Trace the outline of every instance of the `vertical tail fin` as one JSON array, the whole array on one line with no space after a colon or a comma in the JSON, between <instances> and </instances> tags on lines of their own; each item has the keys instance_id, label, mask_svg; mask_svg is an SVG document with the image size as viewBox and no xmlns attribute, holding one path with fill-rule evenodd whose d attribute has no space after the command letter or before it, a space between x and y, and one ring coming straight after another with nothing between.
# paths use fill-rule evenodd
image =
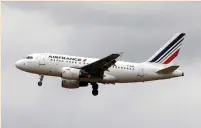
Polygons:
<instances>
[{"instance_id":1,"label":"vertical tail fin","mask_svg":"<svg viewBox=\"0 0 201 128\"><path fill-rule=\"evenodd\" d=\"M172 61L178 56L182 42L184 39L185 33L178 33L176 34L162 47L150 58L147 60L148 62L159 63L164 64L168 64Z\"/></svg>"}]
</instances>

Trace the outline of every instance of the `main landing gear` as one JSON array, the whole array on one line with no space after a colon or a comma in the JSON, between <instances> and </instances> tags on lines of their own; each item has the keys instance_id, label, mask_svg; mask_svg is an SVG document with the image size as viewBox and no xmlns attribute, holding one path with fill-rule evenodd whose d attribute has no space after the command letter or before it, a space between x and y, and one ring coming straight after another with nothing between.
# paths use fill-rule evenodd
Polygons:
<instances>
[{"instance_id":1,"label":"main landing gear","mask_svg":"<svg viewBox=\"0 0 201 128\"><path fill-rule=\"evenodd\" d=\"M44 77L44 75L40 75L40 81L38 82L38 86L42 86L42 82Z\"/></svg>"},{"instance_id":2,"label":"main landing gear","mask_svg":"<svg viewBox=\"0 0 201 128\"><path fill-rule=\"evenodd\" d=\"M92 94L95 96L99 95L98 94L98 84L96 83L91 83L92 87L93 91L92 89Z\"/></svg>"}]
</instances>

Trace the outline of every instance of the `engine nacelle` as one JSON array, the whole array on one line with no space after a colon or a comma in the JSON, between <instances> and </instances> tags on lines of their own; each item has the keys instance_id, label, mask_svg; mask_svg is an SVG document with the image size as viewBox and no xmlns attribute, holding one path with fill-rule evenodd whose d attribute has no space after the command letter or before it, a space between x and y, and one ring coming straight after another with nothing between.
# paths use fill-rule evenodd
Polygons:
<instances>
[{"instance_id":1,"label":"engine nacelle","mask_svg":"<svg viewBox=\"0 0 201 128\"><path fill-rule=\"evenodd\" d=\"M79 88L79 81L77 80L69 80L63 79L62 82L62 87L64 88L68 88L72 89L75 88Z\"/></svg>"},{"instance_id":2,"label":"engine nacelle","mask_svg":"<svg viewBox=\"0 0 201 128\"><path fill-rule=\"evenodd\" d=\"M73 80L78 80L81 74L81 70L79 69L71 68L67 67L63 67L62 70L62 76L60 76L64 79Z\"/></svg>"}]
</instances>

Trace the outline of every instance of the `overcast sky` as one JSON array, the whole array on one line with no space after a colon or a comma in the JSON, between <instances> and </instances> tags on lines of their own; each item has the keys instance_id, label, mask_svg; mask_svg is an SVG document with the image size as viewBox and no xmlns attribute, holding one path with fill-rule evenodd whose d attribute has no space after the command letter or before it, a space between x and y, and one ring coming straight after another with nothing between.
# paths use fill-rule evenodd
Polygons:
<instances>
[{"instance_id":1,"label":"overcast sky","mask_svg":"<svg viewBox=\"0 0 201 128\"><path fill-rule=\"evenodd\" d=\"M104 127L109 128L113 127L142 128L201 128L201 86L200 81L201 61L200 57L201 39L201 17L200 2L137 2L109 2L105 3L91 2L64 2L4 2L2 6L2 72L3 76L2 89L2 120L3 128L42 128L46 127L51 128L90 128L95 127L100 128ZM122 60L134 62L141 62L146 60L168 40L177 32L185 32L186 36L183 42L182 49L175 63L180 64L180 69L186 73L184 77L168 80L143 83L117 84L114 86L101 85L99 90L100 94L96 97L92 96L91 91L91 86L74 90L65 89L61 87L61 78L45 77L42 87L36 86L40 76L23 72L15 68L15 62L31 53L44 52L57 53L71 55L93 57L101 58L111 53L124 52Z\"/></svg>"}]
</instances>

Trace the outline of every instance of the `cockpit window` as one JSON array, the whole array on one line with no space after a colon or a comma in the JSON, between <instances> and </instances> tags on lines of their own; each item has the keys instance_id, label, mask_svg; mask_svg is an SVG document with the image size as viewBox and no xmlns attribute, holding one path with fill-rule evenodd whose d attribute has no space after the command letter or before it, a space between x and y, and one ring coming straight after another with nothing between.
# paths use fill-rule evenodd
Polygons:
<instances>
[{"instance_id":1,"label":"cockpit window","mask_svg":"<svg viewBox=\"0 0 201 128\"><path fill-rule=\"evenodd\" d=\"M32 56L28 56L28 57L25 58L27 59L33 59L33 57Z\"/></svg>"}]
</instances>

